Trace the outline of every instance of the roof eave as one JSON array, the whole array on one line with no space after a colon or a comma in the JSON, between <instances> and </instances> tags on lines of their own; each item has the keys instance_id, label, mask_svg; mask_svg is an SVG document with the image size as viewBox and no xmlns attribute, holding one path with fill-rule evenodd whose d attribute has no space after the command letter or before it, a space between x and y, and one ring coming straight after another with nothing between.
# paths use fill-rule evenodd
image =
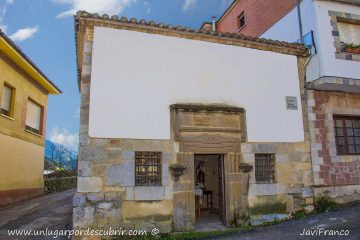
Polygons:
<instances>
[{"instance_id":1,"label":"roof eave","mask_svg":"<svg viewBox=\"0 0 360 240\"><path fill-rule=\"evenodd\" d=\"M31 61L19 47L0 30L0 48L10 59L30 76L46 90L50 94L61 94L62 92L53 82L49 80L47 76Z\"/></svg>"}]
</instances>

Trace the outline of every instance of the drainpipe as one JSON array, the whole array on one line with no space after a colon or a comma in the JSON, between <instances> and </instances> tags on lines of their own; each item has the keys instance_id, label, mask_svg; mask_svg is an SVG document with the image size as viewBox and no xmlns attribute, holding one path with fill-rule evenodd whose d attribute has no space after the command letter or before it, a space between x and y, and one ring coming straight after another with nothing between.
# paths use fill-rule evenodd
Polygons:
<instances>
[{"instance_id":1,"label":"drainpipe","mask_svg":"<svg viewBox=\"0 0 360 240\"><path fill-rule=\"evenodd\" d=\"M214 31L215 33L216 29L216 20L215 22L216 16L212 16L212 31Z\"/></svg>"},{"instance_id":2,"label":"drainpipe","mask_svg":"<svg viewBox=\"0 0 360 240\"><path fill-rule=\"evenodd\" d=\"M301 0L296 0L297 7L298 17L299 27L300 35L301 43L304 43L303 32L302 21L301 16L300 1Z\"/></svg>"}]
</instances>

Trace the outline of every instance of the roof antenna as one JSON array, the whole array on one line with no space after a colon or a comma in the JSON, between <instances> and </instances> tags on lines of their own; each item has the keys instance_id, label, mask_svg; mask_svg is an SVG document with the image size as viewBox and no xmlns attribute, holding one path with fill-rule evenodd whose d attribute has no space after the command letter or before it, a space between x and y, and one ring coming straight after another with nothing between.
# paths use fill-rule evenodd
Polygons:
<instances>
[{"instance_id":1,"label":"roof antenna","mask_svg":"<svg viewBox=\"0 0 360 240\"><path fill-rule=\"evenodd\" d=\"M216 16L212 16L212 29L215 33L216 29Z\"/></svg>"}]
</instances>

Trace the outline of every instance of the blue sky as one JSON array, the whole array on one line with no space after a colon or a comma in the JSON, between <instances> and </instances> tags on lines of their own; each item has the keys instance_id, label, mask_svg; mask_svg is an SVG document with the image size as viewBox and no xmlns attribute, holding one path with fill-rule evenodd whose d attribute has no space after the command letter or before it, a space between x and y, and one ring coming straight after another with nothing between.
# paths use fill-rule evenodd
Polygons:
<instances>
[{"instance_id":1,"label":"blue sky","mask_svg":"<svg viewBox=\"0 0 360 240\"><path fill-rule=\"evenodd\" d=\"M77 85L76 70L76 61L74 37L73 13L80 9L92 12L113 14L140 19L152 20L169 24L186 26L198 29L202 22L211 20L211 16L221 16L224 10L231 4L232 0L0 0L0 26L38 66L63 92L62 96L49 96L49 106L47 118L46 138L65 145L76 148L78 140L80 98Z\"/></svg>"}]
</instances>

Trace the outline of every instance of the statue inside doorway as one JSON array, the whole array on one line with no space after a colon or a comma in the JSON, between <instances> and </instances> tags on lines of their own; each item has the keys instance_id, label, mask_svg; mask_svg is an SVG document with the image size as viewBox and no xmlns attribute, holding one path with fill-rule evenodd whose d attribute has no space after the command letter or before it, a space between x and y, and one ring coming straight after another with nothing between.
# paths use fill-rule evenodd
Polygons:
<instances>
[{"instance_id":1,"label":"statue inside doorway","mask_svg":"<svg viewBox=\"0 0 360 240\"><path fill-rule=\"evenodd\" d=\"M205 188L205 176L204 167L205 163L204 161L200 161L198 164L198 165L196 169L196 185L200 187L201 188Z\"/></svg>"}]
</instances>

